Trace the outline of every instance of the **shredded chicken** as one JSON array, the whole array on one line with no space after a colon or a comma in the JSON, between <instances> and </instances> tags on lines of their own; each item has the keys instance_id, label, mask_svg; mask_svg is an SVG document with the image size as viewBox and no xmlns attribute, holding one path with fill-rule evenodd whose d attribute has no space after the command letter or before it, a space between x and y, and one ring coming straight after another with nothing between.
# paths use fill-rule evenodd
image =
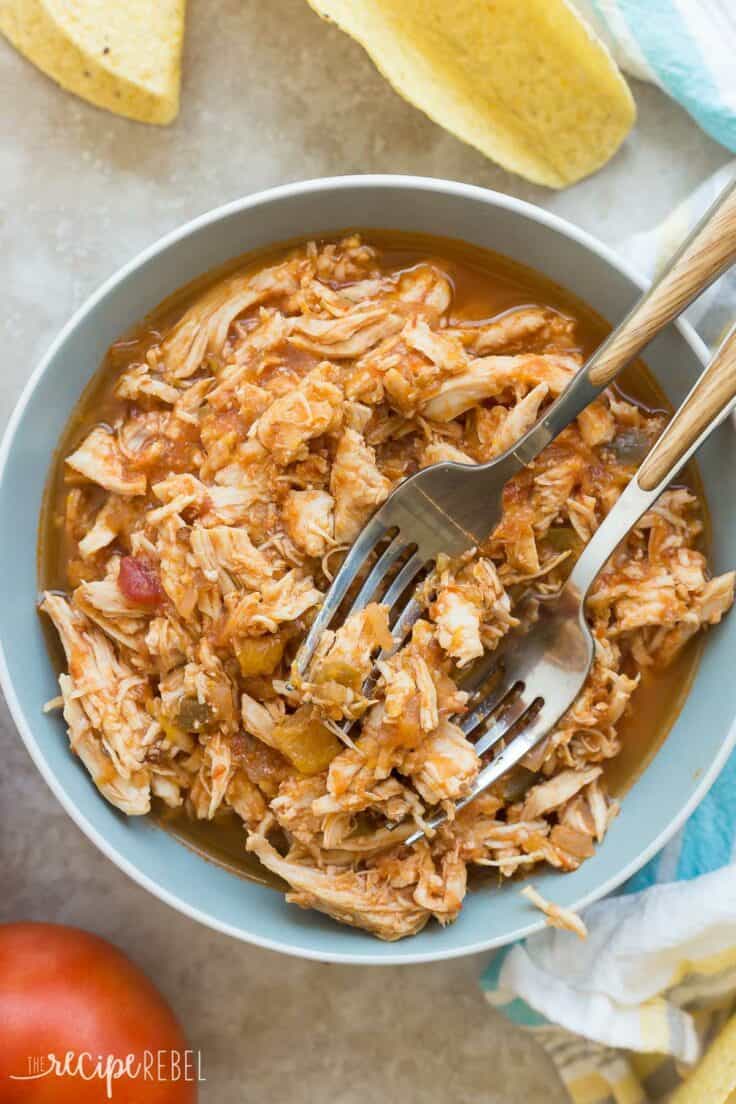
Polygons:
<instances>
[{"instance_id":1,"label":"shredded chicken","mask_svg":"<svg viewBox=\"0 0 736 1104\"><path fill-rule=\"evenodd\" d=\"M264 447L270 451L278 463L285 466L298 459L305 459L309 456L307 442L328 432L334 432L341 426L343 405L343 393L334 381L338 376L333 366L326 364L310 372L299 385L273 401L249 430L250 437L255 435Z\"/></svg>"},{"instance_id":2,"label":"shredded chicken","mask_svg":"<svg viewBox=\"0 0 736 1104\"><path fill-rule=\"evenodd\" d=\"M334 498L324 490L314 489L290 491L283 505L283 519L285 528L293 543L308 556L321 557L334 543Z\"/></svg>"},{"instance_id":3,"label":"shredded chicken","mask_svg":"<svg viewBox=\"0 0 736 1104\"><path fill-rule=\"evenodd\" d=\"M485 400L501 396L506 392L513 392L516 402L543 384L547 389L542 398L549 394L555 397L563 390L579 366L579 359L573 355L534 354L521 354L516 356L493 356L469 361L465 370L447 379L423 404L422 411L427 418L441 422L451 421Z\"/></svg>"},{"instance_id":4,"label":"shredded chicken","mask_svg":"<svg viewBox=\"0 0 736 1104\"><path fill-rule=\"evenodd\" d=\"M387 497L391 488L391 482L378 468L374 451L361 437L357 431L349 428L341 435L331 472L330 488L335 501L334 514L334 533L336 541L349 543L353 541L370 515Z\"/></svg>"},{"instance_id":5,"label":"shredded chicken","mask_svg":"<svg viewBox=\"0 0 736 1104\"><path fill-rule=\"evenodd\" d=\"M249 850L289 885L288 900L392 940L416 933L431 919L448 924L462 908L469 870L487 866L506 879L542 869L574 870L596 851L619 807L606 788L605 763L621 750L620 728L642 678L653 678L697 632L717 623L734 602L734 572L712 578L699 543L703 516L695 494L680 486L665 493L621 545L591 589L587 614L595 642L594 664L581 694L558 724L512 773L461 811L454 804L468 794L482 764L460 726L469 698L461 686L467 670L518 624L514 602L530 584L543 595L555 592L659 433L664 419L610 392L602 395L505 489L502 518L484 546L455 561L442 556L418 592L424 608L407 641L396 651L387 608L376 601L323 633L308 672L293 670L293 661L342 557L369 517L403 478L432 463L480 464L513 447L564 388L582 360L575 319L544 304L517 306L494 318L474 301L471 319L449 270L435 259L392 271L371 245L356 236L298 248L277 264L233 275L199 296L172 326L129 344L130 356L105 397L106 424L90 410L84 439L64 460L66 486L60 508L67 593L46 592L41 607L57 628L67 660L59 698L71 745L104 797L127 815L146 814L155 800L200 820L243 822ZM555 924L585 934L580 920L528 888L523 892ZM403 842L441 807L449 821L410 849Z\"/></svg>"},{"instance_id":6,"label":"shredded chicken","mask_svg":"<svg viewBox=\"0 0 736 1104\"><path fill-rule=\"evenodd\" d=\"M107 490L122 495L143 495L146 491L147 482L144 474L138 474L130 470L116 438L100 426L91 431L85 441L67 458L66 463L78 473Z\"/></svg>"},{"instance_id":7,"label":"shredded chicken","mask_svg":"<svg viewBox=\"0 0 736 1104\"><path fill-rule=\"evenodd\" d=\"M522 895L528 899L530 903L541 910L546 915L549 925L572 932L584 940L587 936L587 929L581 918L573 911L554 904L545 898L531 885L527 885L522 891Z\"/></svg>"}]
</instances>

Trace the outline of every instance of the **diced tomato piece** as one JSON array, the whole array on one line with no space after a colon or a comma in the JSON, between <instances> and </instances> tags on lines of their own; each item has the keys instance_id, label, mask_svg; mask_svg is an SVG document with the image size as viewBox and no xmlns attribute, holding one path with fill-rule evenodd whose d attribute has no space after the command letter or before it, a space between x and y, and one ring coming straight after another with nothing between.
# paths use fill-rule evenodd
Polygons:
<instances>
[{"instance_id":1,"label":"diced tomato piece","mask_svg":"<svg viewBox=\"0 0 736 1104\"><path fill-rule=\"evenodd\" d=\"M138 557L126 556L121 559L118 580L118 585L125 598L130 602L141 606L154 608L159 606L163 603L165 596L157 570L148 560Z\"/></svg>"}]
</instances>

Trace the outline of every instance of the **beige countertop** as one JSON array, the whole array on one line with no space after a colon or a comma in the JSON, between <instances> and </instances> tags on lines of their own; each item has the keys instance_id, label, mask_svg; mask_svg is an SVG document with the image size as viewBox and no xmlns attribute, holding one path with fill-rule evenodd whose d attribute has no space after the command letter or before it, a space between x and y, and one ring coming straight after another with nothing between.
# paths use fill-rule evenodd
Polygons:
<instances>
[{"instance_id":1,"label":"beige countertop","mask_svg":"<svg viewBox=\"0 0 736 1104\"><path fill-rule=\"evenodd\" d=\"M515 194L570 218L610 243L655 222L729 156L654 88L636 85L640 122L624 148L603 172L560 195L535 187L503 171L438 128L392 93L357 46L317 18L301 0L190 0L182 114L170 129L149 128L112 117L65 95L0 41L0 99L3 104L0 188L3 371L0 375L0 426L4 424L32 366L68 315L103 278L162 233L210 207L269 185L320 175L376 171L452 177ZM240 944L192 923L138 888L101 855L70 821L37 774L0 702L3 767L0 777L2 898L0 920L31 918L80 925L113 939L147 971L171 1001L203 1058L205 1104L267 1100L272 1104L328 1100L337 1104L483 1102L490 1104L557 1104L565 1098L550 1066L536 1044L487 1007L475 982L483 959L471 958L442 964L386 969L353 968L298 961Z\"/></svg>"}]
</instances>

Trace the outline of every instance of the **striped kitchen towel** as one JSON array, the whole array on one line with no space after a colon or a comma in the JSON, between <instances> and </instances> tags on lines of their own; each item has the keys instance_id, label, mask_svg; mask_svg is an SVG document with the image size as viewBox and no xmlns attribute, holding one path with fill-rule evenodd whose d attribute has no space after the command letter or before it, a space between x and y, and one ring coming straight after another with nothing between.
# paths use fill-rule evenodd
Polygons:
<instances>
[{"instance_id":1,"label":"striped kitchen towel","mask_svg":"<svg viewBox=\"0 0 736 1104\"><path fill-rule=\"evenodd\" d=\"M481 979L488 1001L517 1023L535 1031L553 1058L573 1104L647 1104L665 1099L679 1080L679 1069L693 1066L736 1002L736 752L683 829L616 894L592 906L583 914L589 936L584 943L571 933L550 929L497 953ZM658 229L623 242L620 251L641 269L653 274L734 173L732 165L709 180ZM715 346L736 314L736 273L726 274L687 314L705 340Z\"/></svg>"},{"instance_id":2,"label":"striped kitchen towel","mask_svg":"<svg viewBox=\"0 0 736 1104\"><path fill-rule=\"evenodd\" d=\"M656 84L681 104L708 134L732 151L736 153L736 0L573 0L573 4L593 26L607 45L620 67L630 75Z\"/></svg>"}]
</instances>

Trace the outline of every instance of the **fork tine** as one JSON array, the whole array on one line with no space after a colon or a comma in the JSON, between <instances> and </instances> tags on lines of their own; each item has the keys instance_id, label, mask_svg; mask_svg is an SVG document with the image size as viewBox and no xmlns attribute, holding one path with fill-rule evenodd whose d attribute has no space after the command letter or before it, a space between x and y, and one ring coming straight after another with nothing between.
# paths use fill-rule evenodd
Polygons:
<instances>
[{"instance_id":1,"label":"fork tine","mask_svg":"<svg viewBox=\"0 0 736 1104\"><path fill-rule=\"evenodd\" d=\"M459 726L466 735L470 733L490 715L513 690L519 680L503 674L485 696L458 722Z\"/></svg>"},{"instance_id":2,"label":"fork tine","mask_svg":"<svg viewBox=\"0 0 736 1104\"><path fill-rule=\"evenodd\" d=\"M526 728L523 728L499 754L486 766L479 773L470 792L455 805L455 810L459 811L464 808L515 765L545 737L560 717L554 706L547 708L545 702ZM432 830L440 826L447 818L445 813L437 815L427 823L427 827ZM421 839L425 832L421 828L406 839L405 844L409 846Z\"/></svg>"},{"instance_id":3,"label":"fork tine","mask_svg":"<svg viewBox=\"0 0 736 1104\"><path fill-rule=\"evenodd\" d=\"M469 694L471 699L477 695L484 685L488 683L494 673L500 668L503 656L507 650L503 641L497 649L490 653L486 652L480 659L462 672L458 680L458 687Z\"/></svg>"},{"instance_id":4,"label":"fork tine","mask_svg":"<svg viewBox=\"0 0 736 1104\"><path fill-rule=\"evenodd\" d=\"M419 618L424 607L413 596L403 608L391 630L394 643L389 649L384 649L375 657L373 670L361 687L361 692L369 697L379 678L375 664L392 656L398 651L414 624ZM415 553L399 573L384 597L383 602L391 607L401 595L413 578L422 568L423 562ZM356 721L346 721L341 725L343 733L347 734L355 726Z\"/></svg>"},{"instance_id":5,"label":"fork tine","mask_svg":"<svg viewBox=\"0 0 736 1104\"><path fill-rule=\"evenodd\" d=\"M523 716L527 711L530 705L522 693L513 701L480 737L474 744L476 754L480 756L494 746Z\"/></svg>"},{"instance_id":6,"label":"fork tine","mask_svg":"<svg viewBox=\"0 0 736 1104\"><path fill-rule=\"evenodd\" d=\"M375 658L373 670L361 687L361 692L368 697L375 687L379 677L375 665L381 661L389 658L398 651L412 627L421 614L423 606L413 597L405 606L391 630L394 642L391 648L382 650ZM342 729L344 733L349 733L356 721L343 722Z\"/></svg>"},{"instance_id":7,"label":"fork tine","mask_svg":"<svg viewBox=\"0 0 736 1104\"><path fill-rule=\"evenodd\" d=\"M459 810L467 806L471 801L514 766L546 736L558 719L554 707L546 709L544 703L539 711L531 720L491 762L479 773L469 794L456 804L456 809Z\"/></svg>"},{"instance_id":8,"label":"fork tine","mask_svg":"<svg viewBox=\"0 0 736 1104\"><path fill-rule=\"evenodd\" d=\"M394 642L391 648L381 650L375 658L373 672L365 679L360 692L369 697L378 680L378 672L375 665L384 660L389 658L397 652L402 645L413 625L422 613L423 606L413 597L403 609L391 631ZM348 733L356 721L344 722L342 726L343 732Z\"/></svg>"},{"instance_id":9,"label":"fork tine","mask_svg":"<svg viewBox=\"0 0 736 1104\"><path fill-rule=\"evenodd\" d=\"M377 657L377 661L388 659L399 650L424 611L425 605L412 595L392 625L391 632L394 642L391 648L382 650ZM400 574L385 595L383 601L391 608L407 587L412 578L417 575L424 565L416 552L405 565L406 571L406 578L402 579Z\"/></svg>"},{"instance_id":10,"label":"fork tine","mask_svg":"<svg viewBox=\"0 0 736 1104\"><path fill-rule=\"evenodd\" d=\"M387 658L395 653L402 645L425 608L414 596L406 604L396 620L391 630L394 640L394 644L390 651L381 654L380 659Z\"/></svg>"},{"instance_id":11,"label":"fork tine","mask_svg":"<svg viewBox=\"0 0 736 1104\"><path fill-rule=\"evenodd\" d=\"M483 736L482 730L486 721L495 713L500 714L492 720L495 727L512 710L516 715L516 720L521 715L518 711L517 703L523 699L525 709L530 703L528 697L522 692L516 695L514 693L518 686L518 679L511 677L502 677L485 698L468 714L459 722L459 726L468 739L473 739L474 732L481 740Z\"/></svg>"},{"instance_id":12,"label":"fork tine","mask_svg":"<svg viewBox=\"0 0 736 1104\"><path fill-rule=\"evenodd\" d=\"M379 558L369 573L348 612L346 618L360 610L372 601L375 593L388 572L410 545L399 533L394 538Z\"/></svg>"},{"instance_id":13,"label":"fork tine","mask_svg":"<svg viewBox=\"0 0 736 1104\"><path fill-rule=\"evenodd\" d=\"M426 559L415 552L398 573L383 597L382 603L388 606L389 611L425 565Z\"/></svg>"},{"instance_id":14,"label":"fork tine","mask_svg":"<svg viewBox=\"0 0 736 1104\"><path fill-rule=\"evenodd\" d=\"M386 526L374 518L365 527L351 548L332 582L331 586L307 636L301 646L294 661L296 671L302 676L310 662L319 639L337 610L355 577L372 551L387 531Z\"/></svg>"}]
</instances>

